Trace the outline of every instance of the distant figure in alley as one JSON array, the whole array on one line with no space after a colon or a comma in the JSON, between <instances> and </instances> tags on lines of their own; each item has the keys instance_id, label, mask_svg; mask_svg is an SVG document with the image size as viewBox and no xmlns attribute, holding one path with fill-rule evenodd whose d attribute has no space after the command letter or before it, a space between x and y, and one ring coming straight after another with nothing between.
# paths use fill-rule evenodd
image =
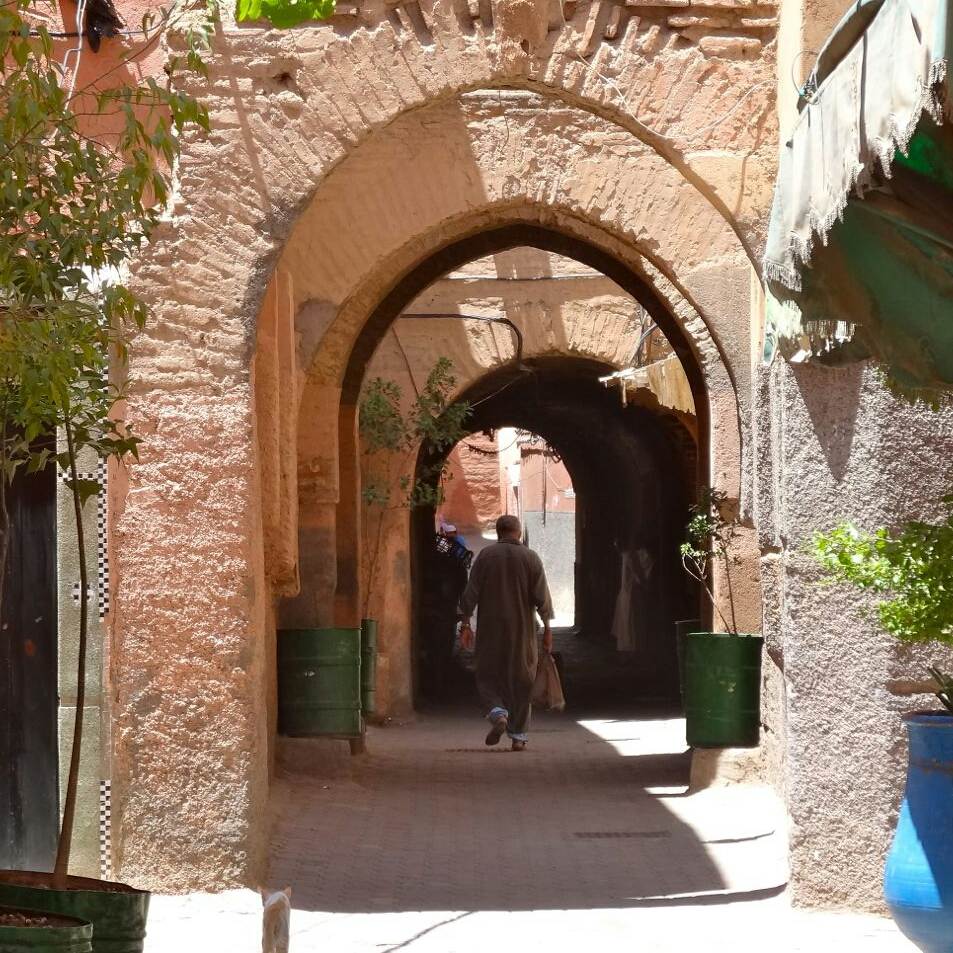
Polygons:
<instances>
[{"instance_id":1,"label":"distant figure in alley","mask_svg":"<svg viewBox=\"0 0 953 953\"><path fill-rule=\"evenodd\" d=\"M537 554L521 543L521 524L515 516L504 515L495 522L498 542L481 551L474 561L467 585L460 600L461 644L468 651L475 649L477 689L491 728L485 739L488 746L497 744L505 732L511 738L513 751L525 750L530 714L530 698L537 667L536 611L544 623L543 652L552 650L551 620L554 614L542 562ZM469 618L478 605L479 609L479 638L475 639Z\"/></svg>"}]
</instances>

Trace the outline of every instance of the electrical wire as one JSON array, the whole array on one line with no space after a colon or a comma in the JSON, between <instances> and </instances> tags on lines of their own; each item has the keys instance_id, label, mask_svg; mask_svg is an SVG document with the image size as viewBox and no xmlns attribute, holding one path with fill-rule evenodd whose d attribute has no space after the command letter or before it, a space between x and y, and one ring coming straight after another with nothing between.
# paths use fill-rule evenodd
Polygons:
<instances>
[{"instance_id":1,"label":"electrical wire","mask_svg":"<svg viewBox=\"0 0 953 953\"><path fill-rule=\"evenodd\" d=\"M71 54L76 54L75 65L70 80L65 105L69 106L75 91L75 84L79 71L82 57L83 47L82 39L86 5L87 0L78 0L75 21L79 43L67 50L62 61L62 68L65 74L68 68L68 64Z\"/></svg>"},{"instance_id":2,"label":"electrical wire","mask_svg":"<svg viewBox=\"0 0 953 953\"><path fill-rule=\"evenodd\" d=\"M116 36L150 36L167 24L176 6L175 3L165 10L161 18L155 23L146 28L138 28L117 30L111 35ZM90 35L88 30L72 31L54 31L46 30L46 35L54 39L70 39L85 38ZM29 36L38 37L42 35L39 30L31 30Z\"/></svg>"},{"instance_id":3,"label":"electrical wire","mask_svg":"<svg viewBox=\"0 0 953 953\"><path fill-rule=\"evenodd\" d=\"M479 400L470 403L471 408L476 407L497 396L518 381L521 380L521 377L515 377L500 387L500 388ZM530 368L522 368L523 372L531 374L534 373Z\"/></svg>"},{"instance_id":4,"label":"electrical wire","mask_svg":"<svg viewBox=\"0 0 953 953\"><path fill-rule=\"evenodd\" d=\"M404 312L398 316L402 319L448 319L469 320L506 325L512 332L516 339L516 353L513 360L518 364L522 362L523 346L523 337L521 332L513 321L505 317L481 315L463 314L455 312L432 312L422 313Z\"/></svg>"}]
</instances>

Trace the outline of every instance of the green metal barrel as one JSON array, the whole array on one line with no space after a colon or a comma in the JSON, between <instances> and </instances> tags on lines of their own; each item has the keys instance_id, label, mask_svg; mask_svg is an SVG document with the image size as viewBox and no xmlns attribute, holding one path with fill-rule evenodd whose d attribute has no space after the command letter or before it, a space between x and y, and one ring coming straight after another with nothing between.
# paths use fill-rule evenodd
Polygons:
<instances>
[{"instance_id":1,"label":"green metal barrel","mask_svg":"<svg viewBox=\"0 0 953 953\"><path fill-rule=\"evenodd\" d=\"M78 919L92 924L92 953L141 953L144 945L150 894L123 884L111 883L105 884L99 880L69 876L66 889L48 889L50 874L4 870L0 875L0 905L40 910Z\"/></svg>"},{"instance_id":2,"label":"green metal barrel","mask_svg":"<svg viewBox=\"0 0 953 953\"><path fill-rule=\"evenodd\" d=\"M686 676L686 641L689 633L701 629L701 619L691 619L675 621L676 641L676 651L680 697L684 708L686 696L685 692Z\"/></svg>"},{"instance_id":3,"label":"green metal barrel","mask_svg":"<svg viewBox=\"0 0 953 953\"><path fill-rule=\"evenodd\" d=\"M378 621L369 619L361 619L361 705L365 714L373 714L376 709L376 666Z\"/></svg>"},{"instance_id":4,"label":"green metal barrel","mask_svg":"<svg viewBox=\"0 0 953 953\"><path fill-rule=\"evenodd\" d=\"M686 686L685 695L686 737L688 745L697 748L726 747L755 747L759 744L761 665L763 638L759 635L692 632L686 636Z\"/></svg>"},{"instance_id":5,"label":"green metal barrel","mask_svg":"<svg viewBox=\"0 0 953 953\"><path fill-rule=\"evenodd\" d=\"M93 925L79 919L62 916L45 911L33 911L0 907L0 953L92 953ZM7 914L13 918L7 923L2 915Z\"/></svg>"},{"instance_id":6,"label":"green metal barrel","mask_svg":"<svg viewBox=\"0 0 953 953\"><path fill-rule=\"evenodd\" d=\"M295 737L337 736L355 736L361 733L361 629L357 628L279 630L277 636L278 714L278 730L280 734Z\"/></svg>"}]
</instances>

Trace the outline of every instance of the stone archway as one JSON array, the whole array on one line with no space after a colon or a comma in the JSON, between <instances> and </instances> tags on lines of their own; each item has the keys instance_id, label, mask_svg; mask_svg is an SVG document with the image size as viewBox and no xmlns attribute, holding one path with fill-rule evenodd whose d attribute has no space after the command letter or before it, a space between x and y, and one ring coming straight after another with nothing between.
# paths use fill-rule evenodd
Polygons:
<instances>
[{"instance_id":1,"label":"stone archway","mask_svg":"<svg viewBox=\"0 0 953 953\"><path fill-rule=\"evenodd\" d=\"M354 593L340 589L341 568L355 563L339 532L356 511L352 394L341 404L362 363L361 330L405 277L459 242L507 226L539 228L613 263L654 297L680 333L707 390L714 479L738 492L747 452L744 431L749 380L751 252L769 193L773 19L744 24L727 4L716 13L736 26L741 45L716 49L674 13L648 7L639 18L606 4L579 4L575 16L528 44L501 4L475 19L458 4L420 0L391 11L364 9L357 27L280 34L225 27L215 48L209 90L195 89L210 105L212 132L184 144L173 215L137 268L138 289L154 306L154 319L133 348L128 415L145 439L140 462L112 484L113 609L110 621L116 864L120 874L144 885L178 888L247 881L262 868L266 843L260 820L267 795L273 738L275 597L299 586L296 533L336 542L339 612L349 612ZM595 68L578 52L584 41L599 58Z\"/></svg>"},{"instance_id":2,"label":"stone archway","mask_svg":"<svg viewBox=\"0 0 953 953\"><path fill-rule=\"evenodd\" d=\"M460 263L492 251L526 244L566 254L604 272L644 305L666 333L684 365L695 394L701 440L702 482L714 478L717 485L737 494L740 448L734 392L714 345L699 320L690 326L700 338L700 350L709 355L709 375L703 375L686 327L672 315L661 296L643 276L601 249L550 229L528 223L524 220L473 235L442 249L424 261L385 296L360 328L339 386L310 382L304 391L299 429L301 436L299 448L306 446L305 433L321 431L324 443L335 438L329 422L337 420L337 470L329 471L335 482L321 486L313 476L308 488L315 496L299 493L303 525L320 525L324 553L315 564L308 564L302 542L303 598L313 598L310 607L296 600L294 624L322 625L355 623L360 617L360 523L358 453L356 438L356 407L365 363L383 334L408 303L438 275ZM382 682L378 696L383 711L406 709L410 704L410 574L395 580L387 598L388 622L380 643ZM396 564L409 565L407 514L392 514L388 535L398 542L388 558ZM299 472L313 474L320 469L306 457L299 460ZM711 396L722 380L721 410ZM717 428L711 425L713 404L721 417ZM744 553L752 562L752 577L758 578L753 551ZM755 617L760 608L756 597L748 611ZM328 551L336 553L336 566L329 567Z\"/></svg>"}]
</instances>

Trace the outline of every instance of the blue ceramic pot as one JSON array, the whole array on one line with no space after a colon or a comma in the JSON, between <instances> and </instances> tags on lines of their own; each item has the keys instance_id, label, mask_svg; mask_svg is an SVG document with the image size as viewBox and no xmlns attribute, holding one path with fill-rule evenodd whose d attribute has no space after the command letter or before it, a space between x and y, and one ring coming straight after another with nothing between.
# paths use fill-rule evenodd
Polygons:
<instances>
[{"instance_id":1,"label":"blue ceramic pot","mask_svg":"<svg viewBox=\"0 0 953 953\"><path fill-rule=\"evenodd\" d=\"M890 912L901 931L925 953L953 953L953 716L944 712L918 712L903 716L909 735L909 762L905 793L895 836L888 855L884 883L885 898Z\"/></svg>"}]
</instances>

